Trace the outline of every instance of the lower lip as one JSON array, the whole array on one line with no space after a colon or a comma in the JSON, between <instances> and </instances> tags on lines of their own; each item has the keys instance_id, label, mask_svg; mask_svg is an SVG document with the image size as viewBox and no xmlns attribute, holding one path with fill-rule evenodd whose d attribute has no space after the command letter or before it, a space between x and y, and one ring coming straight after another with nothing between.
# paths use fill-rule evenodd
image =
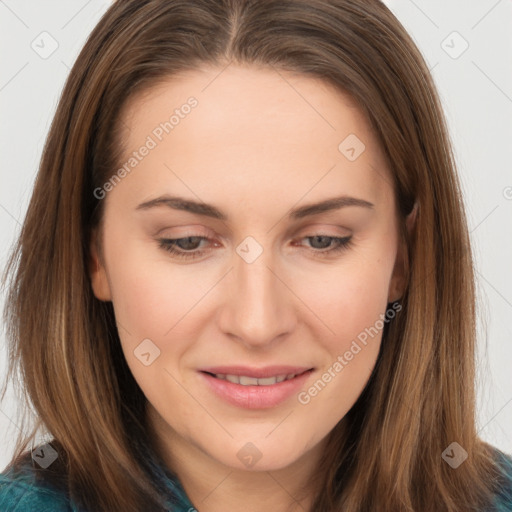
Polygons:
<instances>
[{"instance_id":1,"label":"lower lip","mask_svg":"<svg viewBox=\"0 0 512 512\"><path fill-rule=\"evenodd\" d=\"M220 379L204 372L200 373L212 390L221 398L235 406L248 409L262 409L275 407L283 402L291 396L299 392L313 371L309 370L304 373L293 378L271 385L264 386L252 385L243 385L232 383L226 380Z\"/></svg>"}]
</instances>

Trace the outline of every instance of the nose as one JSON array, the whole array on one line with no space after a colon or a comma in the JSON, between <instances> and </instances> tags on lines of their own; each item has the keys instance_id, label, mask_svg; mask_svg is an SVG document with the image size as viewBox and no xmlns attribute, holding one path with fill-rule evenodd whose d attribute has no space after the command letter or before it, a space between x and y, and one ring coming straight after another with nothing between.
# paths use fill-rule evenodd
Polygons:
<instances>
[{"instance_id":1,"label":"nose","mask_svg":"<svg viewBox=\"0 0 512 512\"><path fill-rule=\"evenodd\" d=\"M265 251L253 262L249 263L234 253L233 268L224 281L225 299L222 304L222 309L219 316L219 326L223 332L250 348L264 348L272 346L277 339L282 338L293 331L297 322L296 305L297 300L293 293L282 265L274 258L269 251Z\"/></svg>"}]
</instances>

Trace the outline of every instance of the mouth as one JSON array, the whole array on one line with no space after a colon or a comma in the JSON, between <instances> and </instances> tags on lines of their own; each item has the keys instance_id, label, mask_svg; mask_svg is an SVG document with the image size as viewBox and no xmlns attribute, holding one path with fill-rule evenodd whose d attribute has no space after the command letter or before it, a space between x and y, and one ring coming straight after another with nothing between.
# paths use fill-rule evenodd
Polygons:
<instances>
[{"instance_id":1,"label":"mouth","mask_svg":"<svg viewBox=\"0 0 512 512\"><path fill-rule=\"evenodd\" d=\"M203 372L215 378L244 386L271 386L286 381L291 380L298 376L302 375L307 372L310 372L314 369L310 369L296 373L281 374L279 375L259 378L246 375L226 374L221 373Z\"/></svg>"},{"instance_id":2,"label":"mouth","mask_svg":"<svg viewBox=\"0 0 512 512\"><path fill-rule=\"evenodd\" d=\"M267 409L276 407L288 400L306 386L310 376L316 368L281 366L257 369L245 367L218 367L199 370L203 381L213 394L223 401L239 408L250 409Z\"/></svg>"}]
</instances>

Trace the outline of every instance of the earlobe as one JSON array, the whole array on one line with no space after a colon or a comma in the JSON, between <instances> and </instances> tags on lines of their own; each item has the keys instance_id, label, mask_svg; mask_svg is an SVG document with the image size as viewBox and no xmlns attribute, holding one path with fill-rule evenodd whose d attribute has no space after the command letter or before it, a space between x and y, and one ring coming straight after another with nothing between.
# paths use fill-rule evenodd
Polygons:
<instances>
[{"instance_id":1,"label":"earlobe","mask_svg":"<svg viewBox=\"0 0 512 512\"><path fill-rule=\"evenodd\" d=\"M407 270L409 265L407 251L407 245L405 241L401 241L396 258L388 294L388 302L394 302L401 299L404 293L407 283ZM418 208L418 203L416 202L413 208L406 218L406 227L409 238L410 238L415 226Z\"/></svg>"},{"instance_id":2,"label":"earlobe","mask_svg":"<svg viewBox=\"0 0 512 512\"><path fill-rule=\"evenodd\" d=\"M104 264L100 255L100 250L97 243L96 232L94 232L91 238L90 246L89 269L89 274L91 282L91 287L96 298L102 301L111 301L111 292Z\"/></svg>"},{"instance_id":3,"label":"earlobe","mask_svg":"<svg viewBox=\"0 0 512 512\"><path fill-rule=\"evenodd\" d=\"M410 213L407 215L406 220L406 225L409 236L410 237L414 228L416 223L416 219L419 206L418 207L418 202L416 201Z\"/></svg>"},{"instance_id":4,"label":"earlobe","mask_svg":"<svg viewBox=\"0 0 512 512\"><path fill-rule=\"evenodd\" d=\"M390 284L388 294L388 303L398 301L402 298L405 287L405 281L403 273L403 265L402 261L397 258L393 272L393 275Z\"/></svg>"}]
</instances>

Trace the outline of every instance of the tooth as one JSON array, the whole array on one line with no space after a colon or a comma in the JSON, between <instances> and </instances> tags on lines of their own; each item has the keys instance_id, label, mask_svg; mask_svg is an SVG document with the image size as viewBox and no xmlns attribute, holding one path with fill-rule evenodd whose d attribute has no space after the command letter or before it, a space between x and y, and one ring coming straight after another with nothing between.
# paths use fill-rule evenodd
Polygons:
<instances>
[{"instance_id":1,"label":"tooth","mask_svg":"<svg viewBox=\"0 0 512 512\"><path fill-rule=\"evenodd\" d=\"M267 386L282 382L285 380L289 380L295 377L297 374L280 375L278 376L263 378L257 378L246 376L241 376L225 374L215 374L216 377L222 380L226 380L232 383L243 385L254 385Z\"/></svg>"},{"instance_id":2,"label":"tooth","mask_svg":"<svg viewBox=\"0 0 512 512\"><path fill-rule=\"evenodd\" d=\"M272 385L276 383L277 382L277 378L275 377L269 377L267 378L261 378L257 379L258 381L258 385L262 385L260 386L267 385Z\"/></svg>"},{"instance_id":3,"label":"tooth","mask_svg":"<svg viewBox=\"0 0 512 512\"><path fill-rule=\"evenodd\" d=\"M244 376L240 376L239 379L239 383L242 385L258 385L258 380L259 379L250 377Z\"/></svg>"}]
</instances>

